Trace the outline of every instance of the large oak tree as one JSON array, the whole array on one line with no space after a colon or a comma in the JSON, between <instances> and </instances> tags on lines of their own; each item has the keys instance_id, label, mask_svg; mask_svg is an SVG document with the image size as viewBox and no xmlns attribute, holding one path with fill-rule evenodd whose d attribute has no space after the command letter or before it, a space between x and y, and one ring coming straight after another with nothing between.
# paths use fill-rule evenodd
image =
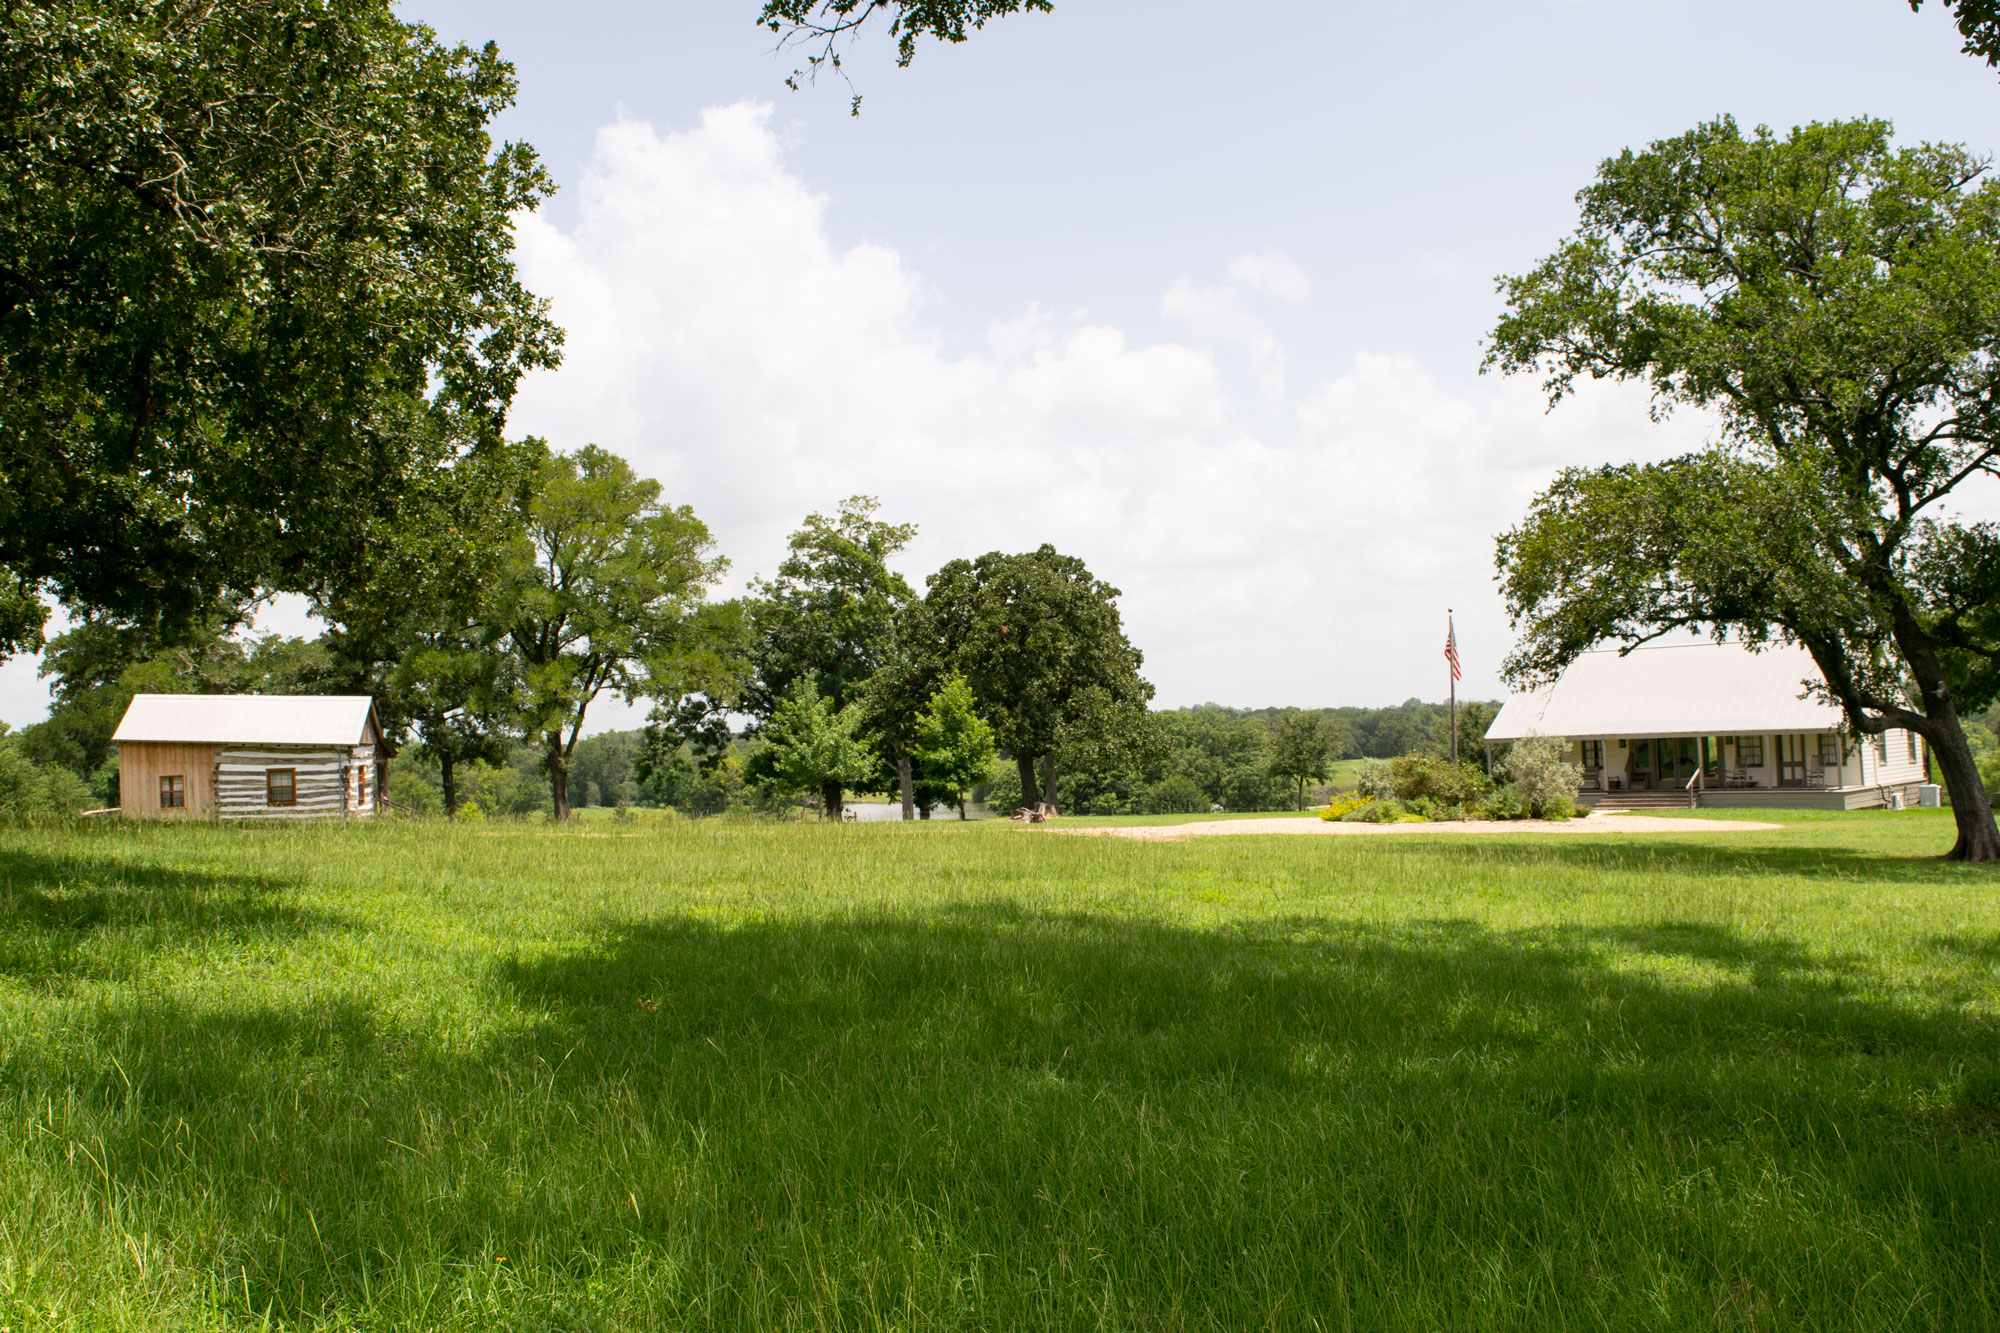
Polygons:
<instances>
[{"instance_id":1,"label":"large oak tree","mask_svg":"<svg viewBox=\"0 0 2000 1333\"><path fill-rule=\"evenodd\" d=\"M679 699L689 691L689 665L704 662L718 640L730 636L734 607L709 605L706 596L727 568L707 529L689 508L662 505L659 482L638 477L626 461L594 445L570 455L549 454L520 503L526 546L508 589L506 641L516 660L517 696L511 708L529 742L541 750L552 787L555 818L569 818L569 766L590 706L607 688L631 700L646 696Z\"/></svg>"},{"instance_id":2,"label":"large oak tree","mask_svg":"<svg viewBox=\"0 0 2000 1333\"><path fill-rule=\"evenodd\" d=\"M887 523L877 518L878 500L867 495L843 499L834 515L811 514L789 540L787 556L771 580L754 580L747 605L753 670L744 701L749 712L761 721L774 717L780 704L801 680L809 680L835 713L861 701L879 672L898 655L898 619L914 600L913 589L886 564L915 538L915 525ZM891 729L898 743L888 761L904 781L908 779L907 721L922 704L925 693ZM819 793L830 816L838 819L844 799L843 786L829 778ZM876 703L886 697L877 689Z\"/></svg>"},{"instance_id":3,"label":"large oak tree","mask_svg":"<svg viewBox=\"0 0 2000 1333\"><path fill-rule=\"evenodd\" d=\"M487 127L514 97L514 73L494 50L441 45L428 28L398 20L389 0L13 0L0 13L0 410L0 654L38 647L47 592L76 610L191 628L225 589L324 592L363 563L357 539L371 516L393 511L411 481L495 440L520 375L555 362L559 335L514 273L510 219L553 189L530 148L492 141ZM458 419L450 431L427 424L439 412Z\"/></svg>"},{"instance_id":4,"label":"large oak tree","mask_svg":"<svg viewBox=\"0 0 2000 1333\"><path fill-rule=\"evenodd\" d=\"M1860 120L1746 134L1728 118L1607 161L1580 195L1580 229L1539 267L1502 282L1508 309L1496 328L1487 364L1511 372L1542 370L1553 402L1584 377L1645 382L1662 412L1680 404L1714 410L1724 433L1711 449L1661 464L1566 470L1499 545L1499 567L1521 640L1507 667L1516 681L1546 679L1600 638L1635 643L1683 628L1804 644L1854 733L1912 730L1926 740L1951 793L1959 832L1953 858L2000 859L2000 837L1959 718L2000 695L2000 527L1958 517L2000 477L2000 191L1982 161L1956 145L1892 147L1886 122Z\"/></svg>"},{"instance_id":5,"label":"large oak tree","mask_svg":"<svg viewBox=\"0 0 2000 1333\"><path fill-rule=\"evenodd\" d=\"M972 561L954 560L930 577L925 602L934 643L927 655L963 674L1001 745L1015 758L1025 804L1054 800L1053 760L1058 750L1099 743L1144 725L1145 707L1154 690L1139 674L1144 657L1126 638L1116 603L1119 591L1093 576L1081 560L1044 545L1034 551L1015 555L992 552ZM1036 762L1047 761L1038 784Z\"/></svg>"}]
</instances>

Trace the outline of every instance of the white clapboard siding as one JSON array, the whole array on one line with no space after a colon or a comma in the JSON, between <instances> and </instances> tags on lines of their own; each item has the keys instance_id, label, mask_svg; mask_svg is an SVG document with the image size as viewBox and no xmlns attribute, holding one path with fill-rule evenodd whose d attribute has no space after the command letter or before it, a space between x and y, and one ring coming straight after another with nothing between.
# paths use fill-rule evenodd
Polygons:
<instances>
[{"instance_id":1,"label":"white clapboard siding","mask_svg":"<svg viewBox=\"0 0 2000 1333\"><path fill-rule=\"evenodd\" d=\"M349 813L349 769L352 762L348 747L289 748L223 748L218 757L215 774L216 812L221 819L284 820L343 817ZM288 768L295 770L295 804L275 807L268 803L267 769Z\"/></svg>"}]
</instances>

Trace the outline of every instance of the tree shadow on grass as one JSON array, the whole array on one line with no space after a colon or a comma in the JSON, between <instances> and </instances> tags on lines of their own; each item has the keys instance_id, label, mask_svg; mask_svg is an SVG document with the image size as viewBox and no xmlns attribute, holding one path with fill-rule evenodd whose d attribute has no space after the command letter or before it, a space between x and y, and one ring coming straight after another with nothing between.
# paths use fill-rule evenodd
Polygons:
<instances>
[{"instance_id":1,"label":"tree shadow on grass","mask_svg":"<svg viewBox=\"0 0 2000 1333\"><path fill-rule=\"evenodd\" d=\"M733 926L676 917L608 924L591 948L496 964L492 997L523 1017L470 1045L382 1023L384 997L347 996L326 1012L148 1010L101 1014L92 1036L102 1056L16 1071L19 1096L65 1084L87 1108L105 1172L197 1270L239 1272L249 1301L306 1321L371 1311L370 1326L422 1326L414 1292L510 1261L509 1323L550 1327L678 1326L879 1325L906 1300L938 1326L1237 1327L1318 1317L1370 1327L1729 1324L1732 1302L1778 1323L1879 1327L1887 1312L1936 1327L1976 1327L1998 1315L1982 1267L2000 1237L2000 1142L1924 1108L1964 1067L1996 1061L1993 1027L1965 1014L1868 998L1848 981L1857 964L1707 925L1504 933L1461 919L1382 927L1302 917L1211 929L998 904ZM1663 958L1710 969L1679 978L1645 965ZM652 1271L641 1291L605 1275Z\"/></svg>"},{"instance_id":2,"label":"tree shadow on grass","mask_svg":"<svg viewBox=\"0 0 2000 1333\"><path fill-rule=\"evenodd\" d=\"M2000 966L2000 934L1983 934L1967 931L1961 931L1934 936L1928 941L1930 947L1941 953L1975 963Z\"/></svg>"},{"instance_id":3,"label":"tree shadow on grass","mask_svg":"<svg viewBox=\"0 0 2000 1333\"><path fill-rule=\"evenodd\" d=\"M281 877L174 868L132 862L105 855L56 855L0 846L0 975L37 985L55 985L107 975L112 966L98 945L115 936L139 951L201 946L227 940L286 939L344 924L328 914L300 909L284 900L295 884Z\"/></svg>"}]
</instances>

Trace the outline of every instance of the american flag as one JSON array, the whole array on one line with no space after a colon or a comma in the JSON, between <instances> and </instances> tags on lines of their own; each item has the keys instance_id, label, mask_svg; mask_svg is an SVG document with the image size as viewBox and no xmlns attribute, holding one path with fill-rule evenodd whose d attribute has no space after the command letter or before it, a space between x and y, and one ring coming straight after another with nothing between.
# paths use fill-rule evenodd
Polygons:
<instances>
[{"instance_id":1,"label":"american flag","mask_svg":"<svg viewBox=\"0 0 2000 1333\"><path fill-rule=\"evenodd\" d=\"M1462 680L1462 670L1455 635L1455 629L1448 618L1448 631L1446 643L1444 647L1444 655L1450 666L1453 681Z\"/></svg>"}]
</instances>

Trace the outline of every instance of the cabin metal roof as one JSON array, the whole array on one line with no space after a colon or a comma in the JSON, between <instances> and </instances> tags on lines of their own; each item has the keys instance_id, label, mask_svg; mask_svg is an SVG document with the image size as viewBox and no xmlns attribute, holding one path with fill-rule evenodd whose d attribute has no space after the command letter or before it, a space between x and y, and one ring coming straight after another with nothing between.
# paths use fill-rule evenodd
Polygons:
<instances>
[{"instance_id":1,"label":"cabin metal roof","mask_svg":"<svg viewBox=\"0 0 2000 1333\"><path fill-rule=\"evenodd\" d=\"M1485 735L1487 741L1508 742L1539 734L1569 738L1662 737L1839 731L1845 724L1840 709L1804 694L1823 680L1808 651L1798 646L1775 645L1754 651L1738 642L1647 646L1622 655L1614 649L1581 654L1550 687L1509 697Z\"/></svg>"},{"instance_id":2,"label":"cabin metal roof","mask_svg":"<svg viewBox=\"0 0 2000 1333\"><path fill-rule=\"evenodd\" d=\"M112 739L119 742L138 742L356 746L369 743L381 735L370 696L138 694L133 698Z\"/></svg>"}]
</instances>

